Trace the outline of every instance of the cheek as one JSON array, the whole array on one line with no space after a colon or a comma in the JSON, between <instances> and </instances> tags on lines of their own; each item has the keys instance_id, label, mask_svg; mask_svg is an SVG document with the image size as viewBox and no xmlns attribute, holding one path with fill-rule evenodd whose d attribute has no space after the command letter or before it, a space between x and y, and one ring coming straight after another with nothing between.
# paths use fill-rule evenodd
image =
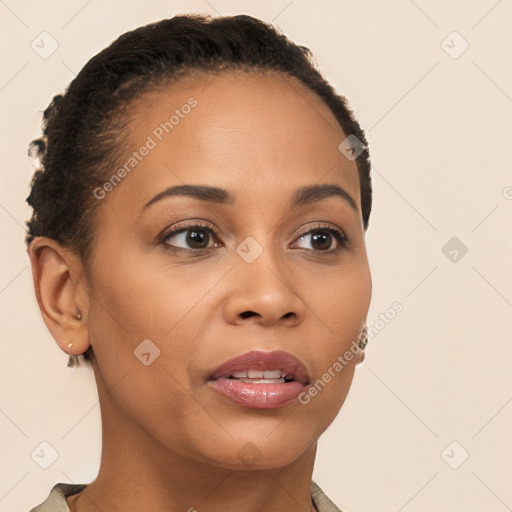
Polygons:
<instances>
[{"instance_id":1,"label":"cheek","mask_svg":"<svg viewBox=\"0 0 512 512\"><path fill-rule=\"evenodd\" d=\"M178 272L172 273L172 282L166 282L165 277L171 275L171 271L145 264L133 257L116 259L116 265L104 264L95 275L95 295L91 301L90 331L91 339L103 381L110 392L111 406L147 428L158 438L164 439L172 434L167 431L171 417L177 432L201 413L199 405L190 398L191 389L189 377L189 367L200 347L198 343L199 337L187 327L191 325L190 313L209 289L208 284L196 278L192 287L190 277Z\"/></svg>"},{"instance_id":2,"label":"cheek","mask_svg":"<svg viewBox=\"0 0 512 512\"><path fill-rule=\"evenodd\" d=\"M138 255L134 252L126 254L113 254L100 260L103 264L97 267L95 278L95 296L92 301L91 330L91 339L99 364L104 367L105 377L114 381L133 368L139 369L143 364L138 357L150 351L150 356L144 356L152 360L154 352L157 356L153 365L170 370L179 380L179 384L172 380L165 384L166 388L183 386L189 388L189 368L201 353L201 331L211 318L209 312L204 309L209 292L219 280L219 271L200 272L192 265L182 267L172 266L163 258L153 258L143 253ZM149 389L149 379L141 386Z\"/></svg>"},{"instance_id":3,"label":"cheek","mask_svg":"<svg viewBox=\"0 0 512 512\"><path fill-rule=\"evenodd\" d=\"M366 319L371 299L372 284L368 265L363 260L340 268L335 276L321 281L329 283L325 288L309 285L308 303L315 314L315 322L318 326L314 346L308 347L310 361L315 361L310 391L301 403L320 414L322 410L331 412L332 420L342 405L350 389L358 357L356 353L359 335Z\"/></svg>"},{"instance_id":4,"label":"cheek","mask_svg":"<svg viewBox=\"0 0 512 512\"><path fill-rule=\"evenodd\" d=\"M310 281L305 283L305 301L310 307L319 326L327 337L334 338L334 346L340 349L340 345L349 338L358 335L365 322L370 305L372 289L371 275L366 261L363 257L360 261L347 261L347 265L341 265L335 270L328 270L324 275L312 277Z\"/></svg>"},{"instance_id":5,"label":"cheek","mask_svg":"<svg viewBox=\"0 0 512 512\"><path fill-rule=\"evenodd\" d=\"M170 332L179 321L185 317L207 292L210 286L207 275L203 280L185 269L166 265L165 258L154 258L143 253L138 254L130 254L117 255L110 263L106 257L97 269L96 274L98 300L102 302L107 310L112 313L109 320L138 337L158 339ZM215 276L211 276L211 281L215 281Z\"/></svg>"}]
</instances>

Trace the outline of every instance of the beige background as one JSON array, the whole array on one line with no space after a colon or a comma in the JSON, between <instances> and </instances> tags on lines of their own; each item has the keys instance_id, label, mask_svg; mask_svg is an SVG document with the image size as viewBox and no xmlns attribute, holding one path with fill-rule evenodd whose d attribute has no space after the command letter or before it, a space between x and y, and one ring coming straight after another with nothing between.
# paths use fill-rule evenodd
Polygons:
<instances>
[{"instance_id":1,"label":"beige background","mask_svg":"<svg viewBox=\"0 0 512 512\"><path fill-rule=\"evenodd\" d=\"M370 340L366 362L357 369L353 386L339 416L321 439L314 479L345 512L512 511L512 384L511 377L512 277L512 159L510 151L512 132L512 4L511 0L448 1L444 0L340 1L240 1L226 0L110 2L79 0L52 2L2 0L0 4L2 57L0 85L2 158L1 163L0 225L3 245L0 280L0 310L2 326L0 419L1 437L0 511L24 511L44 500L55 482L90 482L97 474L101 445L100 417L95 384L90 370L68 371L65 357L48 333L36 305L24 242L23 224L31 212L24 202L33 168L25 152L29 141L39 136L40 115L54 94L62 91L87 60L126 30L179 13L250 14L275 23L292 39L311 48L322 71L339 91L347 95L369 137L374 167L375 204L367 240L375 290L368 320L379 332ZM41 468L30 455L46 440L60 455L48 469ZM50 57L42 59L30 46L44 30L60 45ZM383 327L377 321L396 300L404 309ZM442 249L453 236L459 245ZM462 256L461 243L469 250Z\"/></svg>"}]
</instances>

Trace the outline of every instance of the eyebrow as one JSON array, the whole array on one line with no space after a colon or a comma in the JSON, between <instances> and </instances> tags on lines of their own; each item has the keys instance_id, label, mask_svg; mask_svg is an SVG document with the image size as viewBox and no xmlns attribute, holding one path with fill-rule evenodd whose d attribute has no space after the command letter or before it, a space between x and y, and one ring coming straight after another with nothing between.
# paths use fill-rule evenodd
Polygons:
<instances>
[{"instance_id":1,"label":"eyebrow","mask_svg":"<svg viewBox=\"0 0 512 512\"><path fill-rule=\"evenodd\" d=\"M236 196L227 190L211 186L184 184L170 187L159 193L143 206L143 210L163 199L175 196L184 196L203 201L221 204L234 204L236 201ZM351 208L357 212L357 205L353 198L342 188L336 184L324 184L320 185L305 186L296 190L291 202L291 208L305 205L331 197L339 197L348 203Z\"/></svg>"}]
</instances>

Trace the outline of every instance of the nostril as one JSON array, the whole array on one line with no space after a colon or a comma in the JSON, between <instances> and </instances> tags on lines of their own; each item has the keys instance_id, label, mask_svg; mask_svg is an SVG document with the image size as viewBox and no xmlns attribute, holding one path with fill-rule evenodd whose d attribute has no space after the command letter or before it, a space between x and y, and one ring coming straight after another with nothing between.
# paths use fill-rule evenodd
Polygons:
<instances>
[{"instance_id":1,"label":"nostril","mask_svg":"<svg viewBox=\"0 0 512 512\"><path fill-rule=\"evenodd\" d=\"M258 314L252 311L246 311L240 314L243 318L247 318Z\"/></svg>"}]
</instances>

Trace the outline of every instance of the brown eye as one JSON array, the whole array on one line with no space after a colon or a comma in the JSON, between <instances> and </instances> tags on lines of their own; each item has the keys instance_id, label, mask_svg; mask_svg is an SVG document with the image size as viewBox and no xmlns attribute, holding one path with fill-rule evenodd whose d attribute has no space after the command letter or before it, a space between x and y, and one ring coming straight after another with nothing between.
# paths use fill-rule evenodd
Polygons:
<instances>
[{"instance_id":1,"label":"brown eye","mask_svg":"<svg viewBox=\"0 0 512 512\"><path fill-rule=\"evenodd\" d=\"M208 226L198 225L189 225L191 226L181 227L165 234L162 239L161 243L174 249L193 250L200 250L220 246L214 240L215 234L214 230ZM210 242L214 242L214 245L209 247Z\"/></svg>"},{"instance_id":2,"label":"brown eye","mask_svg":"<svg viewBox=\"0 0 512 512\"><path fill-rule=\"evenodd\" d=\"M339 229L332 227L318 226L300 235L299 240L303 241L310 239L311 248L305 247L307 249L319 252L335 252L345 247L348 241L346 235ZM333 242L336 242L336 247L332 248Z\"/></svg>"}]
</instances>

